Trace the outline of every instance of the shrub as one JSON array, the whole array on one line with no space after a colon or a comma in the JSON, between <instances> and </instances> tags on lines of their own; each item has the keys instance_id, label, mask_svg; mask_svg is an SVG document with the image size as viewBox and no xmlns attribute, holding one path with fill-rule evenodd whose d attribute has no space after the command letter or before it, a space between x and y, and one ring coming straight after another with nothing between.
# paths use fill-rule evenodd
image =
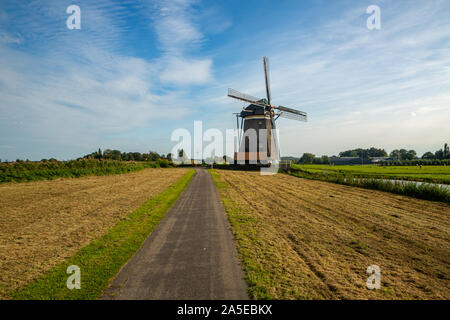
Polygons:
<instances>
[{"instance_id":1,"label":"shrub","mask_svg":"<svg viewBox=\"0 0 450 320\"><path fill-rule=\"evenodd\" d=\"M169 166L169 161L164 159L159 159L158 162L160 167L163 168L168 168Z\"/></svg>"},{"instance_id":2,"label":"shrub","mask_svg":"<svg viewBox=\"0 0 450 320\"><path fill-rule=\"evenodd\" d=\"M106 160L88 159L82 159L66 161L58 161L54 159L38 162L20 162L0 163L0 182L20 182L41 180L54 179L60 177L79 177L89 175L104 175L117 174L138 171L147 168L169 167L168 162L143 162Z\"/></svg>"}]
</instances>

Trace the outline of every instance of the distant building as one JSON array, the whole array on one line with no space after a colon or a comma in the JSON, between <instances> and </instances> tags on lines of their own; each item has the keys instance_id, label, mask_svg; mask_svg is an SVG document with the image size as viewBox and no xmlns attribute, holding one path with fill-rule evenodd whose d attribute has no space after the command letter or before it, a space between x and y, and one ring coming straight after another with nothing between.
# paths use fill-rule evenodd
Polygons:
<instances>
[{"instance_id":1,"label":"distant building","mask_svg":"<svg viewBox=\"0 0 450 320\"><path fill-rule=\"evenodd\" d=\"M331 156L330 161L332 165L351 165L372 164L378 164L383 161L393 160L392 158L388 157L375 157L368 159L363 159L360 157L332 157Z\"/></svg>"},{"instance_id":2,"label":"distant building","mask_svg":"<svg viewBox=\"0 0 450 320\"><path fill-rule=\"evenodd\" d=\"M373 157L372 159L371 157L371 162L376 164L377 163L381 162L382 161L387 161L394 160L393 158L389 157Z\"/></svg>"}]
</instances>

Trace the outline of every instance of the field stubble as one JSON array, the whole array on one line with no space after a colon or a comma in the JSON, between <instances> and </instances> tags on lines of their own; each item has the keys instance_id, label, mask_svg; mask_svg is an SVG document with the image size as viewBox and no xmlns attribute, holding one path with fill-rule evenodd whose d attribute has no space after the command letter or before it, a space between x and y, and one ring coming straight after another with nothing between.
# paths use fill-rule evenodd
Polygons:
<instances>
[{"instance_id":1,"label":"field stubble","mask_svg":"<svg viewBox=\"0 0 450 320\"><path fill-rule=\"evenodd\" d=\"M189 171L186 169L146 169L142 171L126 174L107 176L92 176L75 179L64 179L26 183L9 183L0 185L0 298L7 298L7 292L21 287L64 260L70 257L81 248L105 233L118 222L139 207L147 200L163 191Z\"/></svg>"},{"instance_id":2,"label":"field stubble","mask_svg":"<svg viewBox=\"0 0 450 320\"><path fill-rule=\"evenodd\" d=\"M236 172L225 170L215 170L214 176L236 237L240 255L245 267L251 295L255 298L296 299L450 299L450 249L449 236L450 208L448 204L425 201L387 193L324 182L302 179L282 174L271 176L262 176L255 172ZM378 265L381 269L381 290L367 290L366 285L367 275L366 270L369 265Z\"/></svg>"}]
</instances>

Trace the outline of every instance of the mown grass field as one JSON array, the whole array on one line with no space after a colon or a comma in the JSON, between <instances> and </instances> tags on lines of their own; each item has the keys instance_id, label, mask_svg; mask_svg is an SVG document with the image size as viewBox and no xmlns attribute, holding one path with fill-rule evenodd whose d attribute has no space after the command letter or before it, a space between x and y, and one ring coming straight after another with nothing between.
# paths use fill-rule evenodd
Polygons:
<instances>
[{"instance_id":1,"label":"mown grass field","mask_svg":"<svg viewBox=\"0 0 450 320\"><path fill-rule=\"evenodd\" d=\"M213 170L212 174L218 188L234 234L249 288L250 297L254 299L450 299L450 205L444 203L427 201L378 191L359 188L321 181L303 179L283 174L262 177L258 172L239 172L227 170ZM375 264L381 268L381 290L370 290L366 289L367 267Z\"/></svg>"},{"instance_id":2,"label":"mown grass field","mask_svg":"<svg viewBox=\"0 0 450 320\"><path fill-rule=\"evenodd\" d=\"M302 169L297 167L298 168L292 168L284 172L290 175L302 178L329 182L356 187L382 191L407 196L420 199L444 202L450 204L450 189L448 185L423 182L398 180L377 178L378 177L365 177L349 174L330 173L330 171L324 172L314 172Z\"/></svg>"},{"instance_id":3,"label":"mown grass field","mask_svg":"<svg viewBox=\"0 0 450 320\"><path fill-rule=\"evenodd\" d=\"M374 178L400 180L408 180L428 182L447 184L450 184L450 166L422 166L422 169L418 166L389 166L367 165L353 165L336 166L328 165L300 165L294 164L292 168L297 168L314 173L335 174L350 175L363 178Z\"/></svg>"},{"instance_id":4,"label":"mown grass field","mask_svg":"<svg viewBox=\"0 0 450 320\"><path fill-rule=\"evenodd\" d=\"M19 183L7 183L0 185L0 254L0 299L89 299L96 298L123 264L132 256L187 185L193 174L193 170L181 168L175 169L148 169L126 174L106 176L92 176L73 179ZM66 268L71 264L80 266L82 275L82 290L68 290L64 284L67 279Z\"/></svg>"}]
</instances>

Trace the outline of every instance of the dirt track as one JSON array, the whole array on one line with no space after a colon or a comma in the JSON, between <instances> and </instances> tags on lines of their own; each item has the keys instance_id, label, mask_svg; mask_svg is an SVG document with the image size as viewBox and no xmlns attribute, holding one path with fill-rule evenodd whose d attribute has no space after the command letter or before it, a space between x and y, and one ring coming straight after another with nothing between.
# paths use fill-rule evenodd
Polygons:
<instances>
[{"instance_id":1,"label":"dirt track","mask_svg":"<svg viewBox=\"0 0 450 320\"><path fill-rule=\"evenodd\" d=\"M6 297L6 291L20 287L73 254L79 249L101 235L144 203L148 199L164 190L187 172L187 169L147 169L136 173L97 177L93 176L74 179L64 179L49 181L0 185L0 299Z\"/></svg>"},{"instance_id":2,"label":"dirt track","mask_svg":"<svg viewBox=\"0 0 450 320\"><path fill-rule=\"evenodd\" d=\"M307 180L281 174L273 176L262 176L255 172L239 172L216 170L229 187L221 188L220 193L225 201L226 208L235 222L234 229L237 234L240 255L252 264L251 273L256 281L272 298L293 299L303 298L310 299L365 299L369 298L390 299L450 299L450 206L442 203L419 200L391 194L318 181ZM378 265L381 269L381 289L372 291L366 288L366 268L371 265Z\"/></svg>"}]
</instances>

